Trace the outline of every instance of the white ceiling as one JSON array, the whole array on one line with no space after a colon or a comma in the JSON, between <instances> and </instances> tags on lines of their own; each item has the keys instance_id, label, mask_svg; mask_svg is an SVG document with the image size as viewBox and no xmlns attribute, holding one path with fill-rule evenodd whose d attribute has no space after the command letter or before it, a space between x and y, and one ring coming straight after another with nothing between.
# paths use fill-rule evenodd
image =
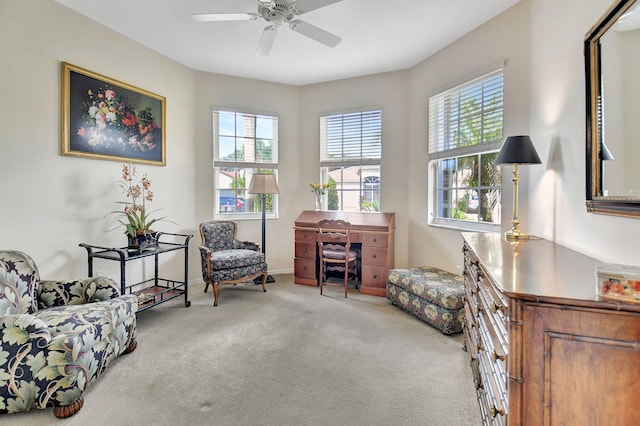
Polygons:
<instances>
[{"instance_id":1,"label":"white ceiling","mask_svg":"<svg viewBox=\"0 0 640 426\"><path fill-rule=\"evenodd\" d=\"M296 85L302 85L410 68L518 2L518 0L346 0L303 14L298 18L340 36L343 40L334 48L330 48L291 30L286 25L280 28L269 56L255 56L255 49L266 22L262 20L247 21L196 23L188 15L196 13L257 12L257 0L55 0L59 3L192 69L197 70Z\"/></svg>"}]
</instances>

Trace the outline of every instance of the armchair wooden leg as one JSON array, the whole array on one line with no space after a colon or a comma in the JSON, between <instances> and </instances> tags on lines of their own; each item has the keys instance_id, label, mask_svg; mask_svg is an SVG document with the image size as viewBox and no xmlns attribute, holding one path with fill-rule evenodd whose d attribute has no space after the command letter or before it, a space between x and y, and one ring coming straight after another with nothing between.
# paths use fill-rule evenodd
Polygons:
<instances>
[{"instance_id":1,"label":"armchair wooden leg","mask_svg":"<svg viewBox=\"0 0 640 426\"><path fill-rule=\"evenodd\" d=\"M137 342L136 340L132 340L128 347L124 350L123 354L127 354L133 352L137 347Z\"/></svg>"},{"instance_id":2,"label":"armchair wooden leg","mask_svg":"<svg viewBox=\"0 0 640 426\"><path fill-rule=\"evenodd\" d=\"M261 282L263 292L266 292L267 291L265 285L267 281L268 275L268 271L263 274L262 284Z\"/></svg>"},{"instance_id":3,"label":"armchair wooden leg","mask_svg":"<svg viewBox=\"0 0 640 426\"><path fill-rule=\"evenodd\" d=\"M219 288L219 283L214 283L212 284L214 295L214 306L218 306Z\"/></svg>"},{"instance_id":4,"label":"armchair wooden leg","mask_svg":"<svg viewBox=\"0 0 640 426\"><path fill-rule=\"evenodd\" d=\"M54 406L54 414L56 418L66 418L70 417L79 411L83 406L84 401L82 397L78 397L72 404L64 406Z\"/></svg>"}]
</instances>

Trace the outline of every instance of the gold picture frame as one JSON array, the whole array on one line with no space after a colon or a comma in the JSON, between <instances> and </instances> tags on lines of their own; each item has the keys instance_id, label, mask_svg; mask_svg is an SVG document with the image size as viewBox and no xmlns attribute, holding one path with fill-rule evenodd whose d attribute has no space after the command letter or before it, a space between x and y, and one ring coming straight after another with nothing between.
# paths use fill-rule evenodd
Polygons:
<instances>
[{"instance_id":1,"label":"gold picture frame","mask_svg":"<svg viewBox=\"0 0 640 426\"><path fill-rule=\"evenodd\" d=\"M62 61L61 155L166 166L166 101L164 97L74 65Z\"/></svg>"}]
</instances>

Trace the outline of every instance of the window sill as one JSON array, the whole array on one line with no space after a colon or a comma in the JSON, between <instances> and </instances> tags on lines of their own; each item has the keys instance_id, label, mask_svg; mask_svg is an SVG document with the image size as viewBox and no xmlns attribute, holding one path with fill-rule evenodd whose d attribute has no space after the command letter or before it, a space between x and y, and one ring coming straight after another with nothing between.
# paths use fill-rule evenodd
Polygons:
<instances>
[{"instance_id":1,"label":"window sill","mask_svg":"<svg viewBox=\"0 0 640 426\"><path fill-rule=\"evenodd\" d=\"M459 221L452 220L450 221L448 220L436 219L431 221L428 225L433 227L446 229L465 232L488 232L499 233L501 230L500 225L487 224L473 223L466 223Z\"/></svg>"}]
</instances>

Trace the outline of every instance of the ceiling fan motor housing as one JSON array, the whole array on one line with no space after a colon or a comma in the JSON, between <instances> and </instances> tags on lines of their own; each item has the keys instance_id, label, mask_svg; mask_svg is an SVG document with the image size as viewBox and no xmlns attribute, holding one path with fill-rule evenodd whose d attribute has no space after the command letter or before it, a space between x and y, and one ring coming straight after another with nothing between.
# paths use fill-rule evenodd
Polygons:
<instances>
[{"instance_id":1,"label":"ceiling fan motor housing","mask_svg":"<svg viewBox=\"0 0 640 426\"><path fill-rule=\"evenodd\" d=\"M263 3L259 3L258 10L259 15L268 22L277 25L292 21L295 16L295 10L292 3L288 3L285 1L274 1L276 2Z\"/></svg>"}]
</instances>

